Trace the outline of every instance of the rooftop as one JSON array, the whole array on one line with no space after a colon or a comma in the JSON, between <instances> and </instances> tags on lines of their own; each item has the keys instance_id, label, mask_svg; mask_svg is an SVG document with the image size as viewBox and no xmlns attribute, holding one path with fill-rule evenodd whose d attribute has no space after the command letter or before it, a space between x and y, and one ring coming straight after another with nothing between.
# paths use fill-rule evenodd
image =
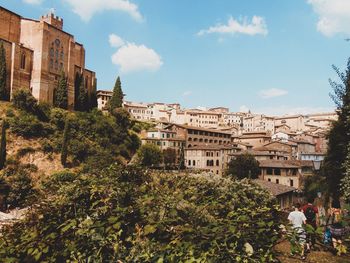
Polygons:
<instances>
[{"instance_id":1,"label":"rooftop","mask_svg":"<svg viewBox=\"0 0 350 263\"><path fill-rule=\"evenodd\" d=\"M272 195L276 197L283 194L296 191L297 189L293 187L280 184L277 184L263 180L259 179L256 179L252 181L257 184L262 188L265 189L271 193Z\"/></svg>"},{"instance_id":2,"label":"rooftop","mask_svg":"<svg viewBox=\"0 0 350 263\"><path fill-rule=\"evenodd\" d=\"M292 160L262 160L260 161L259 162L259 166L262 167L284 168L293 168L310 167L314 167L313 162L311 161Z\"/></svg>"}]
</instances>

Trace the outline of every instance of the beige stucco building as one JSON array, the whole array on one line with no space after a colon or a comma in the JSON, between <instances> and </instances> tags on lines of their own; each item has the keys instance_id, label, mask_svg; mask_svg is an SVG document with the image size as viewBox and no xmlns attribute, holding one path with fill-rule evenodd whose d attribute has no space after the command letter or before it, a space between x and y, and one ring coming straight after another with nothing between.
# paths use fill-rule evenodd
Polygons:
<instances>
[{"instance_id":1,"label":"beige stucco building","mask_svg":"<svg viewBox=\"0 0 350 263\"><path fill-rule=\"evenodd\" d=\"M63 19L58 17L51 13L36 20L23 17L0 6L0 40L4 45L6 54L7 70L7 86L10 96L17 89L23 88L30 89L35 98L42 102L53 103L54 90L57 84L61 71L66 74L68 86L68 102L69 108L73 108L75 99L75 94L74 85L77 74L81 74L89 95L91 94L96 85L95 73L85 68L85 50L82 44L75 41L74 36L68 33L63 30Z\"/></svg>"},{"instance_id":2,"label":"beige stucco building","mask_svg":"<svg viewBox=\"0 0 350 263\"><path fill-rule=\"evenodd\" d=\"M210 145L204 145L200 146L197 146L185 149L185 165L188 169L203 170L209 171L219 175L223 175L227 167L229 161L230 155L239 150L234 147L230 146Z\"/></svg>"}]
</instances>

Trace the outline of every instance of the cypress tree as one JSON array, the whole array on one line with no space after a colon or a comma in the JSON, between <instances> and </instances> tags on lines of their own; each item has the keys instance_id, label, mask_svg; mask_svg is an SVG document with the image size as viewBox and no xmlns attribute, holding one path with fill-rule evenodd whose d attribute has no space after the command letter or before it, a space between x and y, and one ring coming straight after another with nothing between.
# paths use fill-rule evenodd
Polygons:
<instances>
[{"instance_id":1,"label":"cypress tree","mask_svg":"<svg viewBox=\"0 0 350 263\"><path fill-rule=\"evenodd\" d=\"M81 78L80 74L77 72L75 77L74 88L74 110L79 110L79 93Z\"/></svg>"},{"instance_id":2,"label":"cypress tree","mask_svg":"<svg viewBox=\"0 0 350 263\"><path fill-rule=\"evenodd\" d=\"M109 102L108 109L111 114L116 108L120 108L122 107L124 95L122 90L120 78L118 75L113 91L113 93L112 97Z\"/></svg>"},{"instance_id":3,"label":"cypress tree","mask_svg":"<svg viewBox=\"0 0 350 263\"><path fill-rule=\"evenodd\" d=\"M93 109L98 107L97 98L97 80L95 79L93 87L91 94L89 103L90 109Z\"/></svg>"},{"instance_id":4,"label":"cypress tree","mask_svg":"<svg viewBox=\"0 0 350 263\"><path fill-rule=\"evenodd\" d=\"M2 121L1 135L0 152L0 170L4 168L5 167L6 157L6 134L7 124L5 120Z\"/></svg>"},{"instance_id":5,"label":"cypress tree","mask_svg":"<svg viewBox=\"0 0 350 263\"><path fill-rule=\"evenodd\" d=\"M79 95L78 99L79 109L81 111L87 111L89 109L88 100L88 94L85 86L85 82L82 76L81 78L79 90Z\"/></svg>"},{"instance_id":6,"label":"cypress tree","mask_svg":"<svg viewBox=\"0 0 350 263\"><path fill-rule=\"evenodd\" d=\"M6 61L6 55L4 46L2 41L0 41L0 100L7 100L8 98L6 80L7 80Z\"/></svg>"},{"instance_id":7,"label":"cypress tree","mask_svg":"<svg viewBox=\"0 0 350 263\"><path fill-rule=\"evenodd\" d=\"M66 166L68 153L68 149L69 133L69 121L68 116L65 121L65 123L63 137L61 152L61 163L65 168Z\"/></svg>"},{"instance_id":8,"label":"cypress tree","mask_svg":"<svg viewBox=\"0 0 350 263\"><path fill-rule=\"evenodd\" d=\"M61 74L55 90L54 99L54 106L57 107L64 109L67 109L68 107L68 95L67 80L63 71L61 71Z\"/></svg>"}]
</instances>

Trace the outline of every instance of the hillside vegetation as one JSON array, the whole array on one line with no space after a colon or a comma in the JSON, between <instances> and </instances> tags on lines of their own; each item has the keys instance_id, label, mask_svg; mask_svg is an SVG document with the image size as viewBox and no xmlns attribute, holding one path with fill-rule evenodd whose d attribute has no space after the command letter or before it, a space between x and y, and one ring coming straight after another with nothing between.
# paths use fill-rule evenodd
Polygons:
<instances>
[{"instance_id":1,"label":"hillside vegetation","mask_svg":"<svg viewBox=\"0 0 350 263\"><path fill-rule=\"evenodd\" d=\"M278 223L274 203L269 194L247 181L234 181L215 176L204 175L151 173L139 168L113 165L101 171L82 173L60 173L52 176L41 185L46 197L35 210L24 220L5 230L0 241L0 257L10 262L31 262L35 261L52 262L275 262L273 246L278 237Z\"/></svg>"}]
</instances>

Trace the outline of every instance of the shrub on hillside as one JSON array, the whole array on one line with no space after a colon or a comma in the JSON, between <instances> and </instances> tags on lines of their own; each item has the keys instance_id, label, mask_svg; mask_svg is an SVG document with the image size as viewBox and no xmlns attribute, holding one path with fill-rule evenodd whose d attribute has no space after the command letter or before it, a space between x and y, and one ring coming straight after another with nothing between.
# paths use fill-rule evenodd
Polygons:
<instances>
[{"instance_id":1,"label":"shrub on hillside","mask_svg":"<svg viewBox=\"0 0 350 263\"><path fill-rule=\"evenodd\" d=\"M17 167L7 168L5 169L8 170L4 172L5 176L4 177L7 183L10 187L8 196L7 197L7 203L11 208L19 207L23 207L31 204L35 201L36 197L36 191L34 190L33 183L28 170L26 167L18 166Z\"/></svg>"},{"instance_id":2,"label":"shrub on hillside","mask_svg":"<svg viewBox=\"0 0 350 263\"><path fill-rule=\"evenodd\" d=\"M20 262L26 261L69 262L73 261L82 262L88 261L95 262L157 262L275 262L272 248L278 237L276 233L278 225L275 215L274 203L270 195L247 181L233 181L217 177L198 175L155 174L151 176L138 168L114 165L100 172L96 171L92 174L83 174L76 176L62 176L57 182L57 177L53 177L53 186L58 186L25 221L17 223L13 228L8 228L3 231L3 239L0 239L0 258Z\"/></svg>"},{"instance_id":3,"label":"shrub on hillside","mask_svg":"<svg viewBox=\"0 0 350 263\"><path fill-rule=\"evenodd\" d=\"M50 109L50 107L46 104L38 104L37 98L36 100L29 90L23 89L18 89L20 90L16 90L13 94L12 102L15 107L28 113L30 113L36 116L41 120L44 121L48 121L48 117Z\"/></svg>"},{"instance_id":4,"label":"shrub on hillside","mask_svg":"<svg viewBox=\"0 0 350 263\"><path fill-rule=\"evenodd\" d=\"M35 116L28 114L24 112L21 112L20 115L10 119L9 120L11 131L18 135L27 138L32 138L45 137L54 132L51 126L47 123L40 122Z\"/></svg>"}]
</instances>

